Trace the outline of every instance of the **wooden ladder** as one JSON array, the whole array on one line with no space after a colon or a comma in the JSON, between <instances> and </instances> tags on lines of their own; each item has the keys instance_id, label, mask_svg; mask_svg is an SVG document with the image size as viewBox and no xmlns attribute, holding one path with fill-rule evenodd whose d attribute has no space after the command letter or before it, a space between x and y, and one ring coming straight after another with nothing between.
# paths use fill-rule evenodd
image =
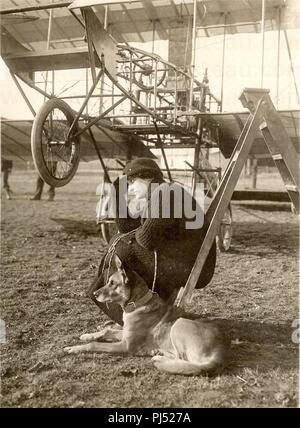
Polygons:
<instances>
[{"instance_id":1,"label":"wooden ladder","mask_svg":"<svg viewBox=\"0 0 300 428\"><path fill-rule=\"evenodd\" d=\"M258 130L261 132L268 148L281 175L288 193L297 213L299 213L299 156L284 127L278 113L275 108L269 95L269 90L263 89L252 89L246 88L240 97L243 106L249 109L250 113L233 152L219 186L209 207L205 217L205 225L204 223L205 236L195 262L185 286L180 289L176 299L174 305L178 306L183 305L186 301L191 299L192 293L196 285L208 254L217 234L220 224L224 216L226 210L231 200L233 192L248 156Z\"/></svg>"}]
</instances>

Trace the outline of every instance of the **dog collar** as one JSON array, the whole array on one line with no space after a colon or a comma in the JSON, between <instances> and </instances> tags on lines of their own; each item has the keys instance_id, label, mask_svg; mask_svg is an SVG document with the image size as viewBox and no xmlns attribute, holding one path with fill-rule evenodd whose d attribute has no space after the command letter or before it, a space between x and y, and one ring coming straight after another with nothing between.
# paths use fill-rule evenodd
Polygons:
<instances>
[{"instance_id":1,"label":"dog collar","mask_svg":"<svg viewBox=\"0 0 300 428\"><path fill-rule=\"evenodd\" d=\"M151 290L147 290L149 291L142 297L135 302L130 302L125 305L123 309L124 311L124 312L128 313L133 311L149 302L155 293L154 294Z\"/></svg>"}]
</instances>

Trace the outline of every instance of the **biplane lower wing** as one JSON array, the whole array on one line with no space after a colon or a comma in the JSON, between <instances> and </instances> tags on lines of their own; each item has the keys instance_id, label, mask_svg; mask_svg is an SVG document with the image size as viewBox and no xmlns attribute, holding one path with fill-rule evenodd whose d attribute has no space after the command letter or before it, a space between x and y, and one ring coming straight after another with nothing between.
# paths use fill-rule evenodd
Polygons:
<instances>
[{"instance_id":1,"label":"biplane lower wing","mask_svg":"<svg viewBox=\"0 0 300 428\"><path fill-rule=\"evenodd\" d=\"M207 116L209 121L213 123L214 126L218 125L219 135L219 139L218 144L222 153L225 158L229 158L233 151L237 141L246 122L249 114L246 111L241 113L222 113L208 114ZM300 120L300 110L283 110L279 112L283 125L286 130L298 153L300 152L299 148L300 146L300 134L299 130ZM254 155L257 157L268 155L269 157L270 155L259 129L256 134L254 142L250 154Z\"/></svg>"},{"instance_id":2,"label":"biplane lower wing","mask_svg":"<svg viewBox=\"0 0 300 428\"><path fill-rule=\"evenodd\" d=\"M107 128L93 126L92 131L99 149L103 158L116 158L125 160L129 157L150 157L155 158L151 151L136 137L129 137L126 134L114 131ZM32 160L31 145L31 131L33 120L2 120L1 127L1 152L3 156L9 159L18 159L24 161ZM98 159L96 151L88 133L81 134L81 160L89 161ZM83 123L79 121L79 125L83 127Z\"/></svg>"}]
</instances>

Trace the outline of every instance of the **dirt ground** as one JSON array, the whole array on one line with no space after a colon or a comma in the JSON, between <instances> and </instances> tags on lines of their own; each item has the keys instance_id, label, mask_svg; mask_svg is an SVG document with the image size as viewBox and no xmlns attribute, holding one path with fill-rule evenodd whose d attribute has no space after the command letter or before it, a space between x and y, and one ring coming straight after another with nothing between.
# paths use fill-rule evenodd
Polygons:
<instances>
[{"instance_id":1,"label":"dirt ground","mask_svg":"<svg viewBox=\"0 0 300 428\"><path fill-rule=\"evenodd\" d=\"M98 263L105 249L95 225L96 187L100 178L95 174L78 173L69 185L57 190L57 196L54 202L27 200L34 187L34 174L30 172L14 172L9 180L15 193L13 200L7 201L2 194L1 223L1 317L6 327L6 343L1 344L1 398L3 407L272 407L293 407L298 405L298 382L299 362L298 345L292 342L292 321L299 318L298 303L298 221L285 204L283 211L273 204L247 205L233 205L234 235L230 252L218 254L217 267L211 284L204 289L195 292L193 301L189 308L203 317L219 319L233 341L230 364L223 374L214 378L177 376L161 373L152 366L150 358L113 356L104 354L65 355L62 350L67 345L76 344L81 333L93 331L108 319L84 295L96 272Z\"/></svg>"}]
</instances>

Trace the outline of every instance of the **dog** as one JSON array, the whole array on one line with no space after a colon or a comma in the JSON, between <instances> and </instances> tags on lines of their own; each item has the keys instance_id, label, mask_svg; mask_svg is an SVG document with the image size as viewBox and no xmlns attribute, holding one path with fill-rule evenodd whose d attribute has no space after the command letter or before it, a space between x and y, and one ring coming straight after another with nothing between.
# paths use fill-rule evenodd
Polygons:
<instances>
[{"instance_id":1,"label":"dog","mask_svg":"<svg viewBox=\"0 0 300 428\"><path fill-rule=\"evenodd\" d=\"M144 280L133 271L125 268L119 258L115 254L114 259L117 271L110 276L106 285L94 292L97 301L109 303L114 302L120 304L123 309L123 327L113 328L108 327L103 331L81 335L80 340L90 343L63 348L67 354L75 354L83 352L102 352L137 355L151 355L155 366L162 371L174 374L189 375L211 374L220 373L225 366L228 357L229 345L226 337L221 330L213 321L193 319L183 316L183 310L174 306L165 303L158 294L150 291Z\"/></svg>"}]
</instances>

